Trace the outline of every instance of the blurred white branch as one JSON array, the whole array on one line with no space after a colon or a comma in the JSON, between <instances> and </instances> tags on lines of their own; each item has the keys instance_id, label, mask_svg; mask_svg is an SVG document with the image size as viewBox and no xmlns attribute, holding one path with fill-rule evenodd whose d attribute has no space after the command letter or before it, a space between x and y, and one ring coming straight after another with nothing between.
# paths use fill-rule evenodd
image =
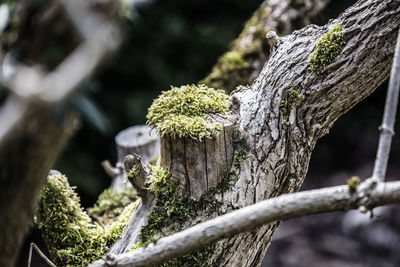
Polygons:
<instances>
[{"instance_id":1,"label":"blurred white branch","mask_svg":"<svg viewBox=\"0 0 400 267\"><path fill-rule=\"evenodd\" d=\"M106 20L93 12L85 5L80 1L62 1L76 27L83 34L84 40L73 52L50 73L42 73L38 67L32 67L11 63L6 56L2 66L0 81L12 92L0 110L0 148L8 137L14 130L18 124L22 123L29 113L32 106L49 104L53 105L61 101L74 92L82 82L89 78L103 59L118 48L122 40L122 35L116 24Z\"/></svg>"}]
</instances>

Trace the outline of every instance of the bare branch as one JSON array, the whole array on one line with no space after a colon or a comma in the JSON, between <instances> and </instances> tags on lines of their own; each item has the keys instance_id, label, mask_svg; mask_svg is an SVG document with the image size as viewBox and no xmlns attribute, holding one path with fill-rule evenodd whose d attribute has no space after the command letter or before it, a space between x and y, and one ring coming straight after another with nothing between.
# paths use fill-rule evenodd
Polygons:
<instances>
[{"instance_id":1,"label":"bare branch","mask_svg":"<svg viewBox=\"0 0 400 267\"><path fill-rule=\"evenodd\" d=\"M400 31L399 31L395 53L392 66L391 75L388 92L387 94L382 126L381 124L380 128L381 132L377 154L373 172L373 176L383 182L386 175L387 165L389 158L392 137L394 134L394 128L397 106L399 93L400 81Z\"/></svg>"},{"instance_id":2,"label":"bare branch","mask_svg":"<svg viewBox=\"0 0 400 267\"><path fill-rule=\"evenodd\" d=\"M39 248L34 242L30 243L29 255L28 262L28 267L32 266L31 265L32 252L33 248L45 261L48 265L52 267L56 267L56 265L49 259L46 256Z\"/></svg>"},{"instance_id":3,"label":"bare branch","mask_svg":"<svg viewBox=\"0 0 400 267\"><path fill-rule=\"evenodd\" d=\"M383 183L371 178L360 184L355 192L350 191L348 186L339 186L288 194L266 200L205 222L199 224L180 232L161 239L156 242L151 244L144 248L140 248L132 252L118 255L107 255L104 259L89 265L93 267L102 266L148 266L158 264L175 257L184 255L194 250L213 243L218 240L251 230L262 225L285 219L307 215L332 211L353 209L360 206L364 206L370 209L377 206L398 202L400 201L400 182L393 182Z\"/></svg>"}]
</instances>

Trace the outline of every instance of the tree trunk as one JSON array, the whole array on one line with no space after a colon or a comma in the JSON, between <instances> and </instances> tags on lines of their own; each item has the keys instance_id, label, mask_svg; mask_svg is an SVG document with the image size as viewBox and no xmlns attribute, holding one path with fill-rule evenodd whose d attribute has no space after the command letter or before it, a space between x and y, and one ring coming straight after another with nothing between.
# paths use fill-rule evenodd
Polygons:
<instances>
[{"instance_id":1,"label":"tree trunk","mask_svg":"<svg viewBox=\"0 0 400 267\"><path fill-rule=\"evenodd\" d=\"M33 217L34 207L41 189L45 183L49 170L53 166L58 154L71 136L77 122L77 116L71 113L67 115L64 120L56 121L53 109L45 108L32 110L31 115L28 119L2 149L0 153L1 188L0 201L7 204L0 205L0 228L3 234L0 235L0 266L13 266L25 236Z\"/></svg>"},{"instance_id":2,"label":"tree trunk","mask_svg":"<svg viewBox=\"0 0 400 267\"><path fill-rule=\"evenodd\" d=\"M368 0L359 2L347 10L337 19L322 27L311 25L278 40L260 74L249 89L234 93L231 98L233 104L229 119L234 122L230 136L223 135L225 141L231 139L221 147L222 137L212 140L210 148L202 143L163 139L161 143L161 164L168 168L174 178L179 180L186 195L196 199L210 187L205 184L204 175L190 175L196 172L205 174L208 182L208 159L201 152L205 151L207 155L213 150L215 160L212 163L217 176L228 166L223 150L214 147L234 148L234 155L241 155L228 172L237 177L230 180L231 187L226 191L217 193L213 196L218 203L218 212L209 213L207 209L199 211L197 217L187 222L186 227L228 211L246 206L285 193L298 191L305 177L312 151L318 138L326 134L338 118L367 96L388 78L398 30L400 23L400 0L375 1ZM280 222L275 222L252 231L219 241L207 263L213 266L251 266L260 265L271 238ZM314 71L310 70L309 57L316 47L316 40L338 25L343 25L342 34L346 42L338 55L325 65ZM124 243L124 249L111 252L119 254L127 251L138 239L138 230L133 234L129 230L125 230L119 244ZM132 215L129 225L141 219ZM189 156L187 152L186 147L191 147ZM193 159L191 153L197 154L197 158ZM187 184L194 185L187 190Z\"/></svg>"}]
</instances>

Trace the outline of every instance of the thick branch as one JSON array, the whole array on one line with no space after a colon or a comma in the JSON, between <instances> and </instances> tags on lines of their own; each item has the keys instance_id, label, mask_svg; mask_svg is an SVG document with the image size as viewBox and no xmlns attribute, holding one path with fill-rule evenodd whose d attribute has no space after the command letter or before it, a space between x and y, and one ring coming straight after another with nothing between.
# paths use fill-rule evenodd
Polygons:
<instances>
[{"instance_id":1,"label":"thick branch","mask_svg":"<svg viewBox=\"0 0 400 267\"><path fill-rule=\"evenodd\" d=\"M104 266L146 266L158 264L175 257L184 255L196 249L210 244L218 240L240 233L254 229L264 224L286 219L296 217L319 213L358 208L359 205L365 205L370 208L393 203L400 201L400 182L381 183L373 179L369 179L359 186L357 191L353 192L349 190L348 186L339 186L284 195L263 201L197 225L178 233L161 239L144 248L140 248L132 252L114 256L108 255L107 259L88 265L93 267Z\"/></svg>"}]
</instances>

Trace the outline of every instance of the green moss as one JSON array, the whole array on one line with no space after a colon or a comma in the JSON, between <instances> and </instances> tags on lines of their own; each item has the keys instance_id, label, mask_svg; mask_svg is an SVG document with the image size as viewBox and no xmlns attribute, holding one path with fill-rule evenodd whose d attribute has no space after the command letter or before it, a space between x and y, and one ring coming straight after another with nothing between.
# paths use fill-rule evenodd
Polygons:
<instances>
[{"instance_id":1,"label":"green moss","mask_svg":"<svg viewBox=\"0 0 400 267\"><path fill-rule=\"evenodd\" d=\"M99 196L97 201L94 207L88 209L89 215L102 225L107 225L112 223L122 212L124 208L129 204L133 202L138 198L135 190L131 187L124 187L121 192L117 192L111 189L107 189L102 192Z\"/></svg>"},{"instance_id":2,"label":"green moss","mask_svg":"<svg viewBox=\"0 0 400 267\"><path fill-rule=\"evenodd\" d=\"M278 106L279 109L281 114L285 120L288 120L293 107L296 102L304 98L301 94L301 88L299 85L293 86L293 82L291 82L288 86L287 88L289 88L287 93L284 96Z\"/></svg>"},{"instance_id":3,"label":"green moss","mask_svg":"<svg viewBox=\"0 0 400 267\"><path fill-rule=\"evenodd\" d=\"M157 203L149 214L148 217L148 224L142 227L140 235L142 243L146 243L151 238L162 235L162 229L167 226L177 223L182 224L195 215L195 214L191 208L191 202L187 197L183 196L179 189L179 181L173 181L171 178L171 174L164 168L160 166L156 166L148 165L151 173L148 178L147 188L154 193L157 199Z\"/></svg>"},{"instance_id":4,"label":"green moss","mask_svg":"<svg viewBox=\"0 0 400 267\"><path fill-rule=\"evenodd\" d=\"M360 178L357 176L353 176L351 177L347 180L347 183L350 191L354 191L356 190L358 186L361 182Z\"/></svg>"},{"instance_id":5,"label":"green moss","mask_svg":"<svg viewBox=\"0 0 400 267\"><path fill-rule=\"evenodd\" d=\"M127 176L125 177L134 178L136 174L136 173L138 170L137 166L136 168L132 168L130 171L125 174Z\"/></svg>"},{"instance_id":6,"label":"green moss","mask_svg":"<svg viewBox=\"0 0 400 267\"><path fill-rule=\"evenodd\" d=\"M193 252L177 258L168 261L164 263L159 265L160 266L164 267L171 266L189 266L193 267L204 266L211 266L208 262L209 259L215 251L215 243L213 244L194 251Z\"/></svg>"},{"instance_id":7,"label":"green moss","mask_svg":"<svg viewBox=\"0 0 400 267\"><path fill-rule=\"evenodd\" d=\"M184 223L197 216L198 211L206 209L210 212L218 211L218 204L214 197L218 193L224 192L230 188L230 175L224 177L222 182L216 187L211 189L198 200L189 199L180 192L179 185L179 181L174 181L172 176L165 167L148 165L151 173L148 180L147 185L148 189L155 194L157 201L154 207L148 216L148 224L141 228L140 237L140 241L131 247L130 251L146 246L164 235L163 229L176 225L174 231L180 231ZM162 266L195 266L204 265L208 258L213 253L215 244L200 249L181 257L176 258L161 265Z\"/></svg>"},{"instance_id":8,"label":"green moss","mask_svg":"<svg viewBox=\"0 0 400 267\"><path fill-rule=\"evenodd\" d=\"M219 58L209 75L200 82L205 84L208 86L225 90L229 94L233 91L240 85L250 84L253 81L250 79L250 75L254 70L254 66L251 65L255 60L259 60L266 57L267 50L267 41L265 37L268 30L263 23L268 17L268 13L266 8L259 8L247 22L241 34L231 45L231 51L227 52ZM242 42L245 37L246 41Z\"/></svg>"},{"instance_id":9,"label":"green moss","mask_svg":"<svg viewBox=\"0 0 400 267\"><path fill-rule=\"evenodd\" d=\"M244 153L245 152L241 150L239 151L235 151L233 160L233 164L235 168L240 169L240 164L247 159L248 159L249 156Z\"/></svg>"},{"instance_id":10,"label":"green moss","mask_svg":"<svg viewBox=\"0 0 400 267\"><path fill-rule=\"evenodd\" d=\"M342 49L346 42L344 36L341 32L343 30L343 26L341 24L337 24L325 34L320 38L317 41L314 51L310 54L309 59L309 69L318 73L320 73L323 68L333 61L333 59L341 53Z\"/></svg>"},{"instance_id":11,"label":"green moss","mask_svg":"<svg viewBox=\"0 0 400 267\"><path fill-rule=\"evenodd\" d=\"M160 136L168 136L173 138L180 137L189 137L199 141L205 138L211 138L217 135L222 129L222 124L209 122L210 115L217 113L227 114L230 104L229 96L225 94L222 90L216 90L203 85L196 86L194 85L187 85L179 87L171 87L171 90L163 92L152 104L148 111L147 120L147 124L156 127Z\"/></svg>"},{"instance_id":12,"label":"green moss","mask_svg":"<svg viewBox=\"0 0 400 267\"><path fill-rule=\"evenodd\" d=\"M199 82L211 87L222 88L229 93L235 89L238 85L246 84L250 83L249 77L251 68L250 67L250 62L244 57L245 53L242 51L233 50L226 53L221 57L219 59L209 75L203 80Z\"/></svg>"},{"instance_id":13,"label":"green moss","mask_svg":"<svg viewBox=\"0 0 400 267\"><path fill-rule=\"evenodd\" d=\"M80 266L85 265L100 258L115 241L120 237L122 230L125 226L131 213L136 208L136 202L127 206L115 222L105 228L92 221L85 211L81 208L79 199L77 195L69 185L66 177L62 175L52 175L48 177L48 181L42 190L34 219L42 233L44 239L49 250L52 260L59 266L68 266L66 265Z\"/></svg>"}]
</instances>

